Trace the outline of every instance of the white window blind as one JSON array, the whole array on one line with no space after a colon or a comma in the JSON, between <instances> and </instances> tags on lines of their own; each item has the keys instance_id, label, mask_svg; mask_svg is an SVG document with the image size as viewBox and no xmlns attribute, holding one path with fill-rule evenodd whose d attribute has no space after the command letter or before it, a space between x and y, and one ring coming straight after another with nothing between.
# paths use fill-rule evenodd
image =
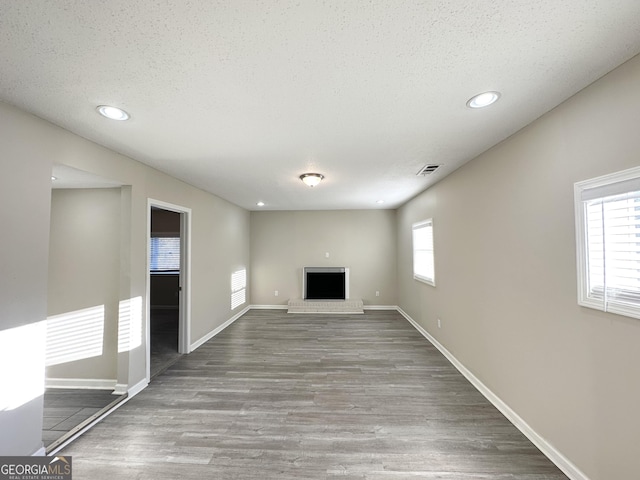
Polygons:
<instances>
[{"instance_id":1,"label":"white window blind","mask_svg":"<svg viewBox=\"0 0 640 480\"><path fill-rule=\"evenodd\" d=\"M151 237L150 248L150 268L151 272L180 272L180 237Z\"/></svg>"},{"instance_id":2,"label":"white window blind","mask_svg":"<svg viewBox=\"0 0 640 480\"><path fill-rule=\"evenodd\" d=\"M433 222L431 218L422 222L417 223L412 226L413 248L413 268L414 278L429 284L435 286L434 246L433 237Z\"/></svg>"},{"instance_id":3,"label":"white window blind","mask_svg":"<svg viewBox=\"0 0 640 480\"><path fill-rule=\"evenodd\" d=\"M585 306L619 314L640 318L640 169L634 169L617 174L576 184L576 199L578 250L578 271L579 303Z\"/></svg>"}]
</instances>

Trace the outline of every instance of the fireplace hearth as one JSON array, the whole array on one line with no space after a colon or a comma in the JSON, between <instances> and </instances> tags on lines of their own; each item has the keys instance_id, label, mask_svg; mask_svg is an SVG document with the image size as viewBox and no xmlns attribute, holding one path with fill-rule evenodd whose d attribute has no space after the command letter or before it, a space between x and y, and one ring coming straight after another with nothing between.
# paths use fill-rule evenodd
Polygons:
<instances>
[{"instance_id":1,"label":"fireplace hearth","mask_svg":"<svg viewBox=\"0 0 640 480\"><path fill-rule=\"evenodd\" d=\"M303 267L302 272L302 299L290 299L288 303L288 313L322 313L363 314L363 303L361 299L351 299L349 293L349 269L345 267Z\"/></svg>"}]
</instances>

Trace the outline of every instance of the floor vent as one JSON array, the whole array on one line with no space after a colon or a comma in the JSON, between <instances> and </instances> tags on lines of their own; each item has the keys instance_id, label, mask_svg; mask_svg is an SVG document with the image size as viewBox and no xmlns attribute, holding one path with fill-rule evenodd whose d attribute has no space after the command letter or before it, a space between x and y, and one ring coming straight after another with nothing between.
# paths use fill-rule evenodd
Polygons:
<instances>
[{"instance_id":1,"label":"floor vent","mask_svg":"<svg viewBox=\"0 0 640 480\"><path fill-rule=\"evenodd\" d=\"M431 164L426 164L417 174L417 176L420 176L429 175L435 172L441 165Z\"/></svg>"}]
</instances>

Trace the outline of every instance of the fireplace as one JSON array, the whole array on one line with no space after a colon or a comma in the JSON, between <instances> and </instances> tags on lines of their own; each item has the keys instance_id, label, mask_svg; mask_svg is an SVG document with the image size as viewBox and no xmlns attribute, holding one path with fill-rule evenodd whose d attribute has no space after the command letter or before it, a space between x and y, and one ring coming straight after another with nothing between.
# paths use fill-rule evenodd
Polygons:
<instances>
[{"instance_id":1,"label":"fireplace","mask_svg":"<svg viewBox=\"0 0 640 480\"><path fill-rule=\"evenodd\" d=\"M303 291L305 300L344 300L349 298L349 269L345 267L304 267L303 272Z\"/></svg>"}]
</instances>

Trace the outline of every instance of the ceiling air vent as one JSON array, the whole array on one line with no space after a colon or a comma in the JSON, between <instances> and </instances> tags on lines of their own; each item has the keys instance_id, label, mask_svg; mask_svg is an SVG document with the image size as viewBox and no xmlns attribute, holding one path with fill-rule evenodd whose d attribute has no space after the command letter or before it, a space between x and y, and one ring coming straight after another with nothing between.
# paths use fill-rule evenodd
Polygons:
<instances>
[{"instance_id":1,"label":"ceiling air vent","mask_svg":"<svg viewBox=\"0 0 640 480\"><path fill-rule=\"evenodd\" d=\"M420 176L421 176L433 174L441 165L431 164L427 164L415 175Z\"/></svg>"}]
</instances>

